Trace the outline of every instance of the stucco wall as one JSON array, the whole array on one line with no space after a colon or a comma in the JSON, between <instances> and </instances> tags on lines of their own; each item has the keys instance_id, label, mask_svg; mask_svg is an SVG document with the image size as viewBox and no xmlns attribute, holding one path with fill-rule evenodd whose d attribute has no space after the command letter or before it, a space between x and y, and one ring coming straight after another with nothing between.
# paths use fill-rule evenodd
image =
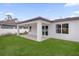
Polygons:
<instances>
[{"instance_id":1,"label":"stucco wall","mask_svg":"<svg viewBox=\"0 0 79 59\"><path fill-rule=\"evenodd\" d=\"M28 25L31 26L31 32L30 30L29 34L34 35L36 36L37 34L37 24L35 23L36 24L32 24Z\"/></svg>"},{"instance_id":2,"label":"stucco wall","mask_svg":"<svg viewBox=\"0 0 79 59\"><path fill-rule=\"evenodd\" d=\"M40 20L37 20L29 22L19 24L19 26L24 25L29 26L27 27L31 26L32 27L30 32L28 33L35 36L37 36L37 23L39 22L43 23L40 25L47 25L51 23L46 21L45 21L38 19ZM41 30L40 32L42 32Z\"/></svg>"},{"instance_id":3,"label":"stucco wall","mask_svg":"<svg viewBox=\"0 0 79 59\"><path fill-rule=\"evenodd\" d=\"M70 21L58 22L54 22L48 27L50 28L49 31L49 36L53 38L63 39L68 40L75 41L79 41L79 20L74 20L76 21ZM60 34L56 33L56 24L65 24L63 23L68 23L69 25L69 34Z\"/></svg>"}]
</instances>

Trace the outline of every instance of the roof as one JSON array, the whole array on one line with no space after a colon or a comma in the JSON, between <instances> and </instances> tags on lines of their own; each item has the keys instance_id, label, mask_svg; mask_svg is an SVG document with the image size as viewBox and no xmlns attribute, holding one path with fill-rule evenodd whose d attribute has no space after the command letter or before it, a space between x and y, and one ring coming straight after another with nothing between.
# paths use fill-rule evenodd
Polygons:
<instances>
[{"instance_id":1,"label":"roof","mask_svg":"<svg viewBox=\"0 0 79 59\"><path fill-rule=\"evenodd\" d=\"M0 21L0 25L9 25L16 26L16 25L15 21L9 20L5 21Z\"/></svg>"},{"instance_id":2,"label":"roof","mask_svg":"<svg viewBox=\"0 0 79 59\"><path fill-rule=\"evenodd\" d=\"M79 17L70 17L66 18L60 19L55 19L54 22L58 22L67 21L79 20Z\"/></svg>"},{"instance_id":3,"label":"roof","mask_svg":"<svg viewBox=\"0 0 79 59\"><path fill-rule=\"evenodd\" d=\"M71 17L60 19L56 19L51 21L48 19L41 17L37 17L35 18L29 19L25 21L18 22L18 24L23 23L24 23L37 20L43 20L49 22L57 22L68 21L79 20L79 17Z\"/></svg>"},{"instance_id":4,"label":"roof","mask_svg":"<svg viewBox=\"0 0 79 59\"><path fill-rule=\"evenodd\" d=\"M33 21L38 20L45 20L43 21L51 22L51 21L45 18L41 17L35 17L37 18L27 19L29 20L19 22L19 24L22 23Z\"/></svg>"}]
</instances>

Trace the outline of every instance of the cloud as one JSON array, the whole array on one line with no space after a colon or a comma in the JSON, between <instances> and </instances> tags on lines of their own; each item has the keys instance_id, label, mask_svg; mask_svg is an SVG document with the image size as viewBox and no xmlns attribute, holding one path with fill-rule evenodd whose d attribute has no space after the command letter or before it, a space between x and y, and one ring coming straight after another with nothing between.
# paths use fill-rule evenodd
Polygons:
<instances>
[{"instance_id":1,"label":"cloud","mask_svg":"<svg viewBox=\"0 0 79 59\"><path fill-rule=\"evenodd\" d=\"M75 11L72 13L77 14L79 15L79 11Z\"/></svg>"},{"instance_id":2,"label":"cloud","mask_svg":"<svg viewBox=\"0 0 79 59\"><path fill-rule=\"evenodd\" d=\"M13 15L11 16L15 15L11 12L7 12L7 13L4 14L7 15Z\"/></svg>"},{"instance_id":3,"label":"cloud","mask_svg":"<svg viewBox=\"0 0 79 59\"><path fill-rule=\"evenodd\" d=\"M79 17L79 11L78 10L76 11L72 11L74 12L70 13L70 15L63 16L63 15L59 17L59 19L63 18L74 17Z\"/></svg>"},{"instance_id":4,"label":"cloud","mask_svg":"<svg viewBox=\"0 0 79 59\"><path fill-rule=\"evenodd\" d=\"M47 9L44 11L49 12L51 11L51 9Z\"/></svg>"},{"instance_id":5,"label":"cloud","mask_svg":"<svg viewBox=\"0 0 79 59\"><path fill-rule=\"evenodd\" d=\"M0 12L0 15L13 15L11 16L15 15L11 12Z\"/></svg>"},{"instance_id":6,"label":"cloud","mask_svg":"<svg viewBox=\"0 0 79 59\"><path fill-rule=\"evenodd\" d=\"M3 14L3 12L0 12L0 14Z\"/></svg>"},{"instance_id":7,"label":"cloud","mask_svg":"<svg viewBox=\"0 0 79 59\"><path fill-rule=\"evenodd\" d=\"M73 15L68 16L71 17L78 17L79 15L71 14Z\"/></svg>"},{"instance_id":8,"label":"cloud","mask_svg":"<svg viewBox=\"0 0 79 59\"><path fill-rule=\"evenodd\" d=\"M7 12L3 11L5 12L0 12L0 20L3 20L6 16L7 15L12 15L10 16L14 17L14 13L10 12Z\"/></svg>"},{"instance_id":9,"label":"cloud","mask_svg":"<svg viewBox=\"0 0 79 59\"><path fill-rule=\"evenodd\" d=\"M63 6L68 7L79 6L79 3L67 3Z\"/></svg>"},{"instance_id":10,"label":"cloud","mask_svg":"<svg viewBox=\"0 0 79 59\"><path fill-rule=\"evenodd\" d=\"M79 11L76 11L72 12L72 14L68 17L75 17L79 16Z\"/></svg>"}]
</instances>

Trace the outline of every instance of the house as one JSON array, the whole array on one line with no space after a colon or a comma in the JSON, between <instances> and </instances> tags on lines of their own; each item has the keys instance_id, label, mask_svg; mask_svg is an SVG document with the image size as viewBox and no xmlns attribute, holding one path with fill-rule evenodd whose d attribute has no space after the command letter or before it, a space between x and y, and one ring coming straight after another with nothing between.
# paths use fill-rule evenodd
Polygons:
<instances>
[{"instance_id":1,"label":"house","mask_svg":"<svg viewBox=\"0 0 79 59\"><path fill-rule=\"evenodd\" d=\"M42 17L38 17L24 21L18 22L17 25L17 34L18 36L20 32L19 27L20 26L24 26L28 27L29 31L29 33L23 37L29 37L27 38L33 39L33 38L37 41L41 41L46 39L49 38L54 38L67 40L74 41L79 41L79 17L73 17L58 19L54 19L56 20L51 21Z\"/></svg>"},{"instance_id":2,"label":"house","mask_svg":"<svg viewBox=\"0 0 79 59\"><path fill-rule=\"evenodd\" d=\"M17 23L16 25L17 18L12 18L11 15L7 15L7 16L4 20L0 21L0 35L12 34L16 34L17 32ZM24 28L20 26L20 32L22 32L26 30ZM23 29L22 30L22 28L23 28Z\"/></svg>"},{"instance_id":3,"label":"house","mask_svg":"<svg viewBox=\"0 0 79 59\"><path fill-rule=\"evenodd\" d=\"M13 18L9 15L8 14L6 19L5 17L5 20L0 21L0 28L5 29L9 29L7 28L11 29L16 28L16 24L15 20L17 19L11 19Z\"/></svg>"}]
</instances>

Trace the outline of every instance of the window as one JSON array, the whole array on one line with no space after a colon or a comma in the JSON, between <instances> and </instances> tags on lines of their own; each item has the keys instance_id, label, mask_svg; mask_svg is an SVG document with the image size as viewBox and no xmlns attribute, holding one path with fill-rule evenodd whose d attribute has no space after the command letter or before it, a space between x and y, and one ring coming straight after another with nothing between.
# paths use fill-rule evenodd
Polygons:
<instances>
[{"instance_id":1,"label":"window","mask_svg":"<svg viewBox=\"0 0 79 59\"><path fill-rule=\"evenodd\" d=\"M42 31L42 35L44 35L44 31Z\"/></svg>"},{"instance_id":2,"label":"window","mask_svg":"<svg viewBox=\"0 0 79 59\"><path fill-rule=\"evenodd\" d=\"M45 35L48 35L48 26L45 26L46 30Z\"/></svg>"},{"instance_id":3,"label":"window","mask_svg":"<svg viewBox=\"0 0 79 59\"><path fill-rule=\"evenodd\" d=\"M56 27L56 33L68 34L69 34L69 24L65 23L67 24L57 24ZM62 25L62 26L61 27L61 25Z\"/></svg>"},{"instance_id":4,"label":"window","mask_svg":"<svg viewBox=\"0 0 79 59\"><path fill-rule=\"evenodd\" d=\"M31 26L30 27L29 26L30 32L32 27Z\"/></svg>"},{"instance_id":5,"label":"window","mask_svg":"<svg viewBox=\"0 0 79 59\"><path fill-rule=\"evenodd\" d=\"M61 33L61 24L57 24L56 27L56 33Z\"/></svg>"},{"instance_id":6,"label":"window","mask_svg":"<svg viewBox=\"0 0 79 59\"><path fill-rule=\"evenodd\" d=\"M42 35L48 35L48 26L42 26Z\"/></svg>"},{"instance_id":7,"label":"window","mask_svg":"<svg viewBox=\"0 0 79 59\"><path fill-rule=\"evenodd\" d=\"M68 24L62 24L62 33L67 34L69 33L69 30L68 32L69 28Z\"/></svg>"},{"instance_id":8,"label":"window","mask_svg":"<svg viewBox=\"0 0 79 59\"><path fill-rule=\"evenodd\" d=\"M42 35L44 35L44 26L42 26Z\"/></svg>"},{"instance_id":9,"label":"window","mask_svg":"<svg viewBox=\"0 0 79 59\"><path fill-rule=\"evenodd\" d=\"M44 30L44 26L42 26L43 31Z\"/></svg>"},{"instance_id":10,"label":"window","mask_svg":"<svg viewBox=\"0 0 79 59\"><path fill-rule=\"evenodd\" d=\"M48 30L48 26L46 26L46 30Z\"/></svg>"},{"instance_id":11,"label":"window","mask_svg":"<svg viewBox=\"0 0 79 59\"><path fill-rule=\"evenodd\" d=\"M16 26L8 25L2 25L1 28L4 29L11 29L16 28Z\"/></svg>"},{"instance_id":12,"label":"window","mask_svg":"<svg viewBox=\"0 0 79 59\"><path fill-rule=\"evenodd\" d=\"M46 31L46 35L48 35L48 31Z\"/></svg>"}]
</instances>

